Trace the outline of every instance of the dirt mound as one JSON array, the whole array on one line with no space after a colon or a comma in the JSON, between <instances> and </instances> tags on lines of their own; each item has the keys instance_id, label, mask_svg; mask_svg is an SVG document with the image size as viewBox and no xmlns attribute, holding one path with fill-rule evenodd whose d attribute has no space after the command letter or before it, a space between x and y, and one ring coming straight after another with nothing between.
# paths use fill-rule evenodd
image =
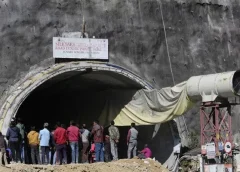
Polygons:
<instances>
[{"instance_id":1,"label":"dirt mound","mask_svg":"<svg viewBox=\"0 0 240 172\"><path fill-rule=\"evenodd\" d=\"M169 171L165 168L159 163L150 159L143 160L137 159L124 159L117 161L108 163L104 163L82 164L78 164L60 165L62 166L57 165L53 166L49 165L35 165L15 164L9 165L6 167L0 167L0 172L70 172L68 171L75 172L127 172L167 172Z\"/></svg>"}]
</instances>

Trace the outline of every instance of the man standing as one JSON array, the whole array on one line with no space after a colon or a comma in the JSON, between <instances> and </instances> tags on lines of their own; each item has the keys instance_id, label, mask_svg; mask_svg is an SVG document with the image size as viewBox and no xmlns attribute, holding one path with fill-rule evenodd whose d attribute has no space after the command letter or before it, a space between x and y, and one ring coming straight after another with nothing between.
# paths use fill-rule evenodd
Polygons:
<instances>
[{"instance_id":1,"label":"man standing","mask_svg":"<svg viewBox=\"0 0 240 172\"><path fill-rule=\"evenodd\" d=\"M110 159L111 156L110 153L111 155L111 150L110 139L108 135L105 135L104 146L104 156L105 162L110 162L111 161L111 157Z\"/></svg>"},{"instance_id":2,"label":"man standing","mask_svg":"<svg viewBox=\"0 0 240 172\"><path fill-rule=\"evenodd\" d=\"M51 154L51 158L50 163L55 165L56 163L56 155L57 157L56 153L57 155L56 151L55 147L56 149L56 144L54 139L54 135L55 129L58 127L55 125L53 130L51 131L50 136L50 144Z\"/></svg>"},{"instance_id":3,"label":"man standing","mask_svg":"<svg viewBox=\"0 0 240 172\"><path fill-rule=\"evenodd\" d=\"M54 133L54 139L56 144L57 158L57 162L60 164L66 164L67 162L67 156L66 152L67 146L66 148L67 138L67 132L65 128L61 127L60 123L57 123L57 127Z\"/></svg>"},{"instance_id":4,"label":"man standing","mask_svg":"<svg viewBox=\"0 0 240 172\"><path fill-rule=\"evenodd\" d=\"M82 127L81 131L82 135L81 133L83 147L82 150L82 163L87 163L88 161L88 154L87 150L89 146L89 138L90 132L91 131L87 130L86 124L83 124Z\"/></svg>"},{"instance_id":5,"label":"man standing","mask_svg":"<svg viewBox=\"0 0 240 172\"><path fill-rule=\"evenodd\" d=\"M68 139L71 149L72 153L71 154L72 160L72 164L77 163L78 163L79 155L79 141L81 137L79 128L77 127L75 122L73 120L71 121L70 122L70 127L67 128L67 133Z\"/></svg>"},{"instance_id":6,"label":"man standing","mask_svg":"<svg viewBox=\"0 0 240 172\"><path fill-rule=\"evenodd\" d=\"M110 139L111 151L112 156L114 161L117 160L118 160L118 144L120 136L118 128L115 125L114 127L115 122L113 121L111 121L111 125L108 130L109 132Z\"/></svg>"},{"instance_id":7,"label":"man standing","mask_svg":"<svg viewBox=\"0 0 240 172\"><path fill-rule=\"evenodd\" d=\"M30 145L31 151L31 155L32 163L35 164L40 164L39 149L39 133L35 131L35 126L33 126L32 125L31 130L28 134L27 136L29 145ZM37 159L37 163L36 163L36 159Z\"/></svg>"},{"instance_id":8,"label":"man standing","mask_svg":"<svg viewBox=\"0 0 240 172\"><path fill-rule=\"evenodd\" d=\"M21 139L20 143L20 151L22 163L25 163L25 127L23 123L22 124L22 119L20 118L17 119L17 123L16 127L18 127L20 131L22 141Z\"/></svg>"},{"instance_id":9,"label":"man standing","mask_svg":"<svg viewBox=\"0 0 240 172\"><path fill-rule=\"evenodd\" d=\"M0 131L0 151L1 149L0 156L0 165L3 166L2 162L4 162L4 165L7 165L8 164L7 160L6 151L7 145L5 140L4 137Z\"/></svg>"},{"instance_id":10,"label":"man standing","mask_svg":"<svg viewBox=\"0 0 240 172\"><path fill-rule=\"evenodd\" d=\"M16 126L15 122L11 122L10 126L7 131L6 136L6 137L9 142L9 147L11 151L12 155L12 163L20 162L20 145L19 145L21 138L21 136L19 128L17 127Z\"/></svg>"},{"instance_id":11,"label":"man standing","mask_svg":"<svg viewBox=\"0 0 240 172\"><path fill-rule=\"evenodd\" d=\"M48 129L49 124L48 123L44 123L44 129L40 130L39 136L41 151L41 163L44 164L45 164L45 155L47 158L47 164L49 164L50 163L49 158L49 147L50 137L50 133Z\"/></svg>"},{"instance_id":12,"label":"man standing","mask_svg":"<svg viewBox=\"0 0 240 172\"><path fill-rule=\"evenodd\" d=\"M132 151L133 153L133 157L137 156L136 155L137 149L137 142L138 132L135 128L135 123L131 123L131 129L129 129L127 138L128 150L128 159L132 158L131 157Z\"/></svg>"},{"instance_id":13,"label":"man standing","mask_svg":"<svg viewBox=\"0 0 240 172\"><path fill-rule=\"evenodd\" d=\"M95 120L93 123L93 127L91 133L92 134L94 135L95 150L96 154L96 162L104 162L104 158L103 145L103 127L98 124L98 120Z\"/></svg>"}]
</instances>

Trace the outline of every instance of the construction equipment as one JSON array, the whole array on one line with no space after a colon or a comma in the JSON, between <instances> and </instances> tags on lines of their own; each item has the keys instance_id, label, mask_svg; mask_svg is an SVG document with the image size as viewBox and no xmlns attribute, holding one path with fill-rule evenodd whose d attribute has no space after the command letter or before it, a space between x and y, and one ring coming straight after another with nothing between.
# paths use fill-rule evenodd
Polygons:
<instances>
[{"instance_id":1,"label":"construction equipment","mask_svg":"<svg viewBox=\"0 0 240 172\"><path fill-rule=\"evenodd\" d=\"M240 96L240 71L231 71L233 72L228 72L216 74L199 76L191 77L187 82L187 93L190 98L195 101L199 100L203 101L200 107L200 121L201 129L200 133L201 141L201 153L203 161L202 171L220 171L224 169L232 170L232 165L231 158L232 160L233 140L232 136L231 113L231 106L237 104L229 102L229 98Z\"/></svg>"}]
</instances>

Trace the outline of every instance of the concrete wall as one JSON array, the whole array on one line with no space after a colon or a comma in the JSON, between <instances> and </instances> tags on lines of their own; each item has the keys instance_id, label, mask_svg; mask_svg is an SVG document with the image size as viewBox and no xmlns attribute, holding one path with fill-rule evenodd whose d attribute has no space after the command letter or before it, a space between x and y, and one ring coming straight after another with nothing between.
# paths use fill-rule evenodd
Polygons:
<instances>
[{"instance_id":1,"label":"concrete wall","mask_svg":"<svg viewBox=\"0 0 240 172\"><path fill-rule=\"evenodd\" d=\"M19 1L11 0L2 0L0 3L0 35L1 40L0 47L0 95L4 96L7 92L10 86L20 79L28 71L37 67L50 65L54 63L52 56L52 37L61 35L63 31L81 31L83 16L87 25L86 30L90 36L109 39L109 48L110 62L116 64L120 65L138 74L153 84L157 88L173 85L173 80L166 48L163 23L161 13L160 2L162 2L163 15L164 19L173 75L176 83L183 81L194 75L206 74L231 70L237 70L240 66L239 57L240 29L239 31L240 2L236 0L227 1L225 0L130 0L75 0L71 1L57 0L23 0ZM198 110L196 109L187 114L187 125L197 128L196 121L199 121L197 115ZM239 121L239 117L236 116L234 121L236 125ZM237 107L234 114L238 115Z\"/></svg>"}]
</instances>

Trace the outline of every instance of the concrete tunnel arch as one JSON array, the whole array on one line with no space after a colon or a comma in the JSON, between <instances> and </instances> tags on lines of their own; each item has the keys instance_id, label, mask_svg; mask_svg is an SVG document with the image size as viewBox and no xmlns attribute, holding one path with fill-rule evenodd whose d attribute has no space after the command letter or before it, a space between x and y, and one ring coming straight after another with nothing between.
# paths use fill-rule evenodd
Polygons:
<instances>
[{"instance_id":1,"label":"concrete tunnel arch","mask_svg":"<svg viewBox=\"0 0 240 172\"><path fill-rule=\"evenodd\" d=\"M116 79L118 80L120 76L129 80L138 85L138 89L145 89L150 90L155 89L151 85L139 76L128 70L120 66L108 63L100 62L92 62L84 61L82 62L77 62L63 63L55 64L45 68L38 68L30 71L24 76L15 84L8 91L4 97L1 97L0 102L3 102L0 108L0 129L4 135L5 134L9 126L11 119L17 115L23 105L32 94L36 90L52 79L56 78L69 72L75 72L80 74L91 70L93 74L95 72L107 72L114 75L112 76L118 76ZM171 160L173 148L178 142L179 137L175 121L171 121L166 123L160 124L153 126L143 126L139 128L139 132L142 133L142 137L142 142L138 144L140 148L144 145L146 140L150 140L149 144L150 144L154 153L154 157L159 161L163 163L170 163L170 166L173 165ZM35 119L34 116L37 116L37 120L39 117L39 115L34 114L30 120ZM121 152L121 156L122 158L126 157L125 152ZM123 133L127 133L126 127L121 129ZM120 142L125 143L125 140L123 140ZM126 139L123 135L122 139ZM164 146L168 143L168 147ZM123 147L127 145L124 143ZM126 147L123 149L127 149Z\"/></svg>"},{"instance_id":2,"label":"concrete tunnel arch","mask_svg":"<svg viewBox=\"0 0 240 172\"><path fill-rule=\"evenodd\" d=\"M3 134L5 134L12 118L15 117L17 112L19 108L32 91L39 87L42 84L54 77L67 72L74 71L83 72L87 70L98 71L107 71L115 73L123 76L135 82L145 89L151 90L153 87L139 76L124 68L119 66L108 63L94 62L72 62L70 63L60 63L41 70L41 71L35 74L28 73L24 80L19 82L12 87L14 88L6 99L1 107L0 112L0 128Z\"/></svg>"}]
</instances>

